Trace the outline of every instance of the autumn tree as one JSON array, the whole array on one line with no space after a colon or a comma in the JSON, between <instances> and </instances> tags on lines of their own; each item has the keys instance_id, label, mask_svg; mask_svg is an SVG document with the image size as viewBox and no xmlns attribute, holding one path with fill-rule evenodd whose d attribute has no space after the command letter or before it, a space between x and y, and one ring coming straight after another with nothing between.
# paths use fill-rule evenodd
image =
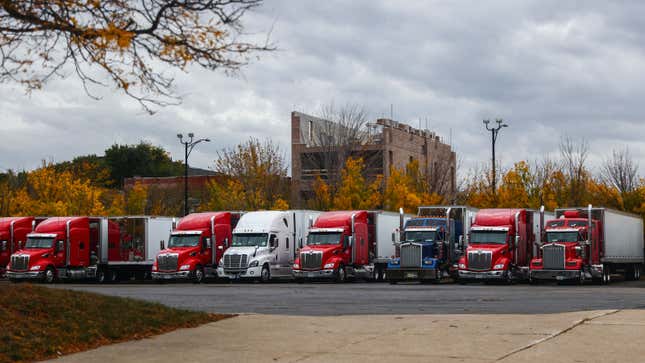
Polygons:
<instances>
[{"instance_id":1,"label":"autumn tree","mask_svg":"<svg viewBox=\"0 0 645 363\"><path fill-rule=\"evenodd\" d=\"M370 183L368 183L363 174L365 166L362 158L355 158L349 157L346 161L345 165L341 171L341 178L339 186L333 198L333 203L334 209L342 210L363 209L374 209L382 204L380 191L382 182L382 178L378 178Z\"/></svg>"},{"instance_id":2,"label":"autumn tree","mask_svg":"<svg viewBox=\"0 0 645 363\"><path fill-rule=\"evenodd\" d=\"M210 196L207 204L215 209L232 209L247 210L268 209L274 206L284 207L289 194L289 185L287 179L287 167L285 157L277 144L268 139L263 142L255 138L251 138L247 141L239 144L235 147L221 150L218 154L218 158L215 162L215 170L226 178L226 182L212 181L209 186ZM231 202L225 205L223 201ZM233 195L236 200L232 200Z\"/></svg>"},{"instance_id":3,"label":"autumn tree","mask_svg":"<svg viewBox=\"0 0 645 363\"><path fill-rule=\"evenodd\" d=\"M80 80L87 94L96 99L95 86L112 86L138 101L146 110L151 111L153 106L161 106L178 102L179 98L173 91L173 76L167 69L185 70L193 64L209 70L221 69L228 73L235 73L259 53L273 49L268 41L256 42L245 34L242 19L247 12L261 5L262 0L195 0L191 1L139 0L130 1L122 0L96 1L74 0L22 1L0 0L0 81L21 83L29 90L39 89L50 79L72 74Z\"/></svg>"}]
</instances>

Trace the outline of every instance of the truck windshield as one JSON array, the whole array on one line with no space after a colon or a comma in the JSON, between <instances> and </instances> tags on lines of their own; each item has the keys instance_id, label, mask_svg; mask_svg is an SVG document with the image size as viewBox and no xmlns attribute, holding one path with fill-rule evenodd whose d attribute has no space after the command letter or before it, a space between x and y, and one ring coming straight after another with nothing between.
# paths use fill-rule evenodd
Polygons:
<instances>
[{"instance_id":1,"label":"truck windshield","mask_svg":"<svg viewBox=\"0 0 645 363\"><path fill-rule=\"evenodd\" d=\"M232 246L243 247L252 247L256 246L263 247L267 246L268 234L264 233L245 233L243 234L234 234L232 240Z\"/></svg>"},{"instance_id":2,"label":"truck windshield","mask_svg":"<svg viewBox=\"0 0 645 363\"><path fill-rule=\"evenodd\" d=\"M51 248L53 245L54 238L36 238L28 237L25 246L26 249L32 249Z\"/></svg>"},{"instance_id":3,"label":"truck windshield","mask_svg":"<svg viewBox=\"0 0 645 363\"><path fill-rule=\"evenodd\" d=\"M547 232L546 235L547 242L551 243L552 242L577 242L578 240L578 233L576 232Z\"/></svg>"},{"instance_id":4,"label":"truck windshield","mask_svg":"<svg viewBox=\"0 0 645 363\"><path fill-rule=\"evenodd\" d=\"M307 245L328 245L339 244L341 240L341 232L317 232L315 233L310 233L307 238Z\"/></svg>"},{"instance_id":5,"label":"truck windshield","mask_svg":"<svg viewBox=\"0 0 645 363\"><path fill-rule=\"evenodd\" d=\"M200 239L200 235L171 235L168 244L168 248L179 247L194 247L198 245Z\"/></svg>"},{"instance_id":6,"label":"truck windshield","mask_svg":"<svg viewBox=\"0 0 645 363\"><path fill-rule=\"evenodd\" d=\"M406 231L405 234L405 241L411 242L415 242L434 241L436 238L436 232L434 231Z\"/></svg>"},{"instance_id":7,"label":"truck windshield","mask_svg":"<svg viewBox=\"0 0 645 363\"><path fill-rule=\"evenodd\" d=\"M470 238L469 243L495 244L505 244L507 239L507 231L472 231Z\"/></svg>"}]
</instances>

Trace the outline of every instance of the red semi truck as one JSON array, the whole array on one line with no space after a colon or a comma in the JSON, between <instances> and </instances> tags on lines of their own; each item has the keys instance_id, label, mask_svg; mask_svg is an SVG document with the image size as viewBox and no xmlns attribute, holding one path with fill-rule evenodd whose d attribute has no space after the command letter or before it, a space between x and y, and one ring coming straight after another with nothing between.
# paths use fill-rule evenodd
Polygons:
<instances>
[{"instance_id":1,"label":"red semi truck","mask_svg":"<svg viewBox=\"0 0 645 363\"><path fill-rule=\"evenodd\" d=\"M42 218L25 217L4 217L0 219L0 276L4 276L6 272L6 267L10 261L10 257L14 252L22 247L21 245L26 241L27 234L33 231L37 223L45 219Z\"/></svg>"},{"instance_id":2,"label":"red semi truck","mask_svg":"<svg viewBox=\"0 0 645 363\"><path fill-rule=\"evenodd\" d=\"M175 229L171 232L167 247L158 253L152 268L152 278L158 280L190 279L198 283L202 282L206 277L217 277L217 265L225 251L229 247L232 236L232 231L241 217L241 213L221 212L207 212L203 213L194 213L186 216L180 220Z\"/></svg>"},{"instance_id":3,"label":"red semi truck","mask_svg":"<svg viewBox=\"0 0 645 363\"><path fill-rule=\"evenodd\" d=\"M535 219L542 220L536 211L525 209L481 209L476 215L469 232L469 243L463 256L459 261L458 267L459 275L459 282L463 283L474 280L481 281L499 280L509 283L528 278L529 263L532 257L534 242L539 239L540 229Z\"/></svg>"},{"instance_id":4,"label":"red semi truck","mask_svg":"<svg viewBox=\"0 0 645 363\"><path fill-rule=\"evenodd\" d=\"M639 280L643 262L643 221L641 217L605 208L594 208L590 205L586 208L555 209L557 219L547 221L544 237L539 245L539 254L531 260L530 271L531 281L547 280L584 282L590 279L607 285L611 280L611 273L621 272L627 280Z\"/></svg>"},{"instance_id":5,"label":"red semi truck","mask_svg":"<svg viewBox=\"0 0 645 363\"><path fill-rule=\"evenodd\" d=\"M170 218L141 217L55 217L49 218L40 223L33 232L28 234L23 248L12 254L7 270L7 276L10 280L35 279L50 283L57 279L94 279L99 282L114 281L120 278L135 277L141 279L148 277L153 263L152 258L159 249L159 240L170 231L171 222Z\"/></svg>"},{"instance_id":6,"label":"red semi truck","mask_svg":"<svg viewBox=\"0 0 645 363\"><path fill-rule=\"evenodd\" d=\"M394 256L393 233L400 224L400 214L377 211L363 211L336 211L322 213L311 226L307 239L307 245L302 248L294 262L292 272L294 277L298 282L307 279L333 279L338 282L343 282L349 276L367 279L383 280L389 259Z\"/></svg>"}]
</instances>

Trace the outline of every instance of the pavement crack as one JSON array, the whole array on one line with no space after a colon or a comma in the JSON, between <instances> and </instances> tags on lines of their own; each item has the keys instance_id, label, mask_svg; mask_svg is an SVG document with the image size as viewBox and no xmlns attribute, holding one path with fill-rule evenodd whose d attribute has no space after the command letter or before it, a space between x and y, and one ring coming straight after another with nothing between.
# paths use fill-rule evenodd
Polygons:
<instances>
[{"instance_id":1,"label":"pavement crack","mask_svg":"<svg viewBox=\"0 0 645 363\"><path fill-rule=\"evenodd\" d=\"M618 310L613 310L594 316L584 318L574 322L573 324L555 333L551 334L546 337L539 339L524 346L514 350L496 359L496 363L497 362L501 361L511 356L534 347L545 342L556 338L576 328L577 327L590 322L596 319L618 313L621 309L616 309Z\"/></svg>"}]
</instances>

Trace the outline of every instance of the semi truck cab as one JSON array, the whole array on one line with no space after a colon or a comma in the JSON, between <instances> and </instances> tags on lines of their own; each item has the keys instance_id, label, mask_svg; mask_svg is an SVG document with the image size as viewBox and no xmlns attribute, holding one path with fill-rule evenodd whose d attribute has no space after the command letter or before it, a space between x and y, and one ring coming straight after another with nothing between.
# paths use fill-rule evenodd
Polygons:
<instances>
[{"instance_id":1,"label":"semi truck cab","mask_svg":"<svg viewBox=\"0 0 645 363\"><path fill-rule=\"evenodd\" d=\"M38 220L33 217L4 217L0 219L0 276L4 276L6 273L6 268L10 261L11 255L16 251L22 247L26 240L28 233L32 232L36 224L42 220Z\"/></svg>"},{"instance_id":2,"label":"semi truck cab","mask_svg":"<svg viewBox=\"0 0 645 363\"><path fill-rule=\"evenodd\" d=\"M320 212L303 210L293 211L264 211L250 212L243 215L233 232L231 245L224 254L219 263L217 271L220 277L232 279L258 279L263 282L276 278L292 278L291 269L298 247L306 237L307 230L305 224L307 219L317 216Z\"/></svg>"},{"instance_id":3,"label":"semi truck cab","mask_svg":"<svg viewBox=\"0 0 645 363\"><path fill-rule=\"evenodd\" d=\"M446 218L415 218L407 221L404 227L403 240L399 245L400 257L393 258L389 261L387 269L387 277L391 284L403 280L415 280L439 282L443 272L448 270L449 266L444 266L448 252L446 225ZM454 227L454 219L449 222Z\"/></svg>"},{"instance_id":4,"label":"semi truck cab","mask_svg":"<svg viewBox=\"0 0 645 363\"><path fill-rule=\"evenodd\" d=\"M485 280L492 279L510 279L509 273L512 260L510 252L515 241L512 225L490 227L476 226L471 227L469 238L469 245L464 256L459 260L459 279L465 279Z\"/></svg>"},{"instance_id":5,"label":"semi truck cab","mask_svg":"<svg viewBox=\"0 0 645 363\"><path fill-rule=\"evenodd\" d=\"M205 212L191 214L181 219L170 235L166 246L162 246L162 250L157 254L152 269L152 278L156 280L190 279L198 283L202 282L206 277L217 277L217 263L231 243L231 231L235 226L240 217L239 213L223 212Z\"/></svg>"},{"instance_id":6,"label":"semi truck cab","mask_svg":"<svg viewBox=\"0 0 645 363\"><path fill-rule=\"evenodd\" d=\"M600 230L599 221L589 218L584 218L577 210L568 210L563 213L562 218L548 221L545 228L544 241L539 244L539 255L532 259L530 266L530 280L554 280L558 281L569 280L577 280L582 282L593 277L591 271L585 271L585 260L600 252L593 250L595 246L600 246Z\"/></svg>"},{"instance_id":7,"label":"semi truck cab","mask_svg":"<svg viewBox=\"0 0 645 363\"><path fill-rule=\"evenodd\" d=\"M326 212L321 214L309 230L307 238L307 245L302 248L293 265L292 271L294 278L298 281L305 279L334 279L338 282L344 282L348 275L356 275L355 266L364 266L369 264L368 252L369 248L368 229L368 211L339 211L337 212Z\"/></svg>"}]
</instances>

